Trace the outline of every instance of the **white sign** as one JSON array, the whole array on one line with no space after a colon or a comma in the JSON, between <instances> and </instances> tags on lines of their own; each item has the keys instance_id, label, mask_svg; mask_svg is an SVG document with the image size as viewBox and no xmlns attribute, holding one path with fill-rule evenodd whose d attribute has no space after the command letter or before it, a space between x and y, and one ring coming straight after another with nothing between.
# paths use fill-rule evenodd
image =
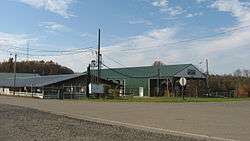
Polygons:
<instances>
[{"instance_id":1,"label":"white sign","mask_svg":"<svg viewBox=\"0 0 250 141\"><path fill-rule=\"evenodd\" d=\"M183 77L181 78L180 78L179 82L181 86L185 86L187 84L187 80Z\"/></svg>"},{"instance_id":2,"label":"white sign","mask_svg":"<svg viewBox=\"0 0 250 141\"><path fill-rule=\"evenodd\" d=\"M89 93L92 94L100 94L104 93L104 86L101 84L96 84L90 83L89 86Z\"/></svg>"},{"instance_id":3,"label":"white sign","mask_svg":"<svg viewBox=\"0 0 250 141\"><path fill-rule=\"evenodd\" d=\"M139 87L139 97L143 97L144 96L143 92L144 88L143 87Z\"/></svg>"}]
</instances>

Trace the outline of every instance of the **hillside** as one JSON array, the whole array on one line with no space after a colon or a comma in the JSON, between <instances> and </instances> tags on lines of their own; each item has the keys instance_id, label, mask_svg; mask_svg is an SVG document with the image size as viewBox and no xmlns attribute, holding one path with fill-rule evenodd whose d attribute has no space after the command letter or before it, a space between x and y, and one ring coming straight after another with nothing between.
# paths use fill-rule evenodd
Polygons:
<instances>
[{"instance_id":1,"label":"hillside","mask_svg":"<svg viewBox=\"0 0 250 141\"><path fill-rule=\"evenodd\" d=\"M64 66L62 66L52 61L46 61L40 60L42 61L25 61L17 62L16 67L17 74L18 73L36 73L42 75L49 75L66 74L70 74L75 73L71 69ZM7 60L9 61L0 62L0 72L12 73L14 69L14 63L12 59Z\"/></svg>"}]
</instances>

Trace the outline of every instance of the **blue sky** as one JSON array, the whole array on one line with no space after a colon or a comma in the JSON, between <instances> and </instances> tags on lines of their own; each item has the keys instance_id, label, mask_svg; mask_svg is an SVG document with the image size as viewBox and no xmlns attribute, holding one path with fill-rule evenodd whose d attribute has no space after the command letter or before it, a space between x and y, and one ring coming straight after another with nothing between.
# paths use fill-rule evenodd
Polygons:
<instances>
[{"instance_id":1,"label":"blue sky","mask_svg":"<svg viewBox=\"0 0 250 141\"><path fill-rule=\"evenodd\" d=\"M81 53L68 55L63 53L48 53L40 51L42 50L71 50L77 48L83 48L96 47L97 33L99 27L102 31L102 50L104 63L112 67L135 66L151 65L156 60L160 60L167 64L174 64L191 63L203 69L205 59L208 58L210 63L211 72L221 74L226 73L230 73L239 68L244 69L249 69L250 65L248 61L250 57L250 26L250 1L246 0L118 0L12 0L2 0L0 3L0 41L1 61L5 60L10 56L10 52L17 52L19 60L26 60L25 52L28 41L30 45L30 55L29 59L38 59L53 60L61 64L69 67L78 72L84 71L88 63L92 60L96 58L93 50L87 50ZM179 42L184 40L197 39L207 36L214 35L226 31L231 31L224 34L199 40L194 40L187 42ZM119 64L113 60L120 62Z\"/></svg>"}]
</instances>

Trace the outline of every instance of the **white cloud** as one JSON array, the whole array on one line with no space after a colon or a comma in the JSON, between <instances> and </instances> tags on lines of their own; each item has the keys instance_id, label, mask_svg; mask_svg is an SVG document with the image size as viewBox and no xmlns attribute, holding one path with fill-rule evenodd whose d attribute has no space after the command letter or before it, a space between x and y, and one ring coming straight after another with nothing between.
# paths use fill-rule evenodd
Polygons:
<instances>
[{"instance_id":1,"label":"white cloud","mask_svg":"<svg viewBox=\"0 0 250 141\"><path fill-rule=\"evenodd\" d=\"M1 54L0 59L2 60L6 60L9 54L11 54L15 52L21 48L26 47L27 43L27 41L33 41L33 42L37 40L36 38L32 38L30 35L24 34L14 34L10 33L0 32L0 52Z\"/></svg>"},{"instance_id":2,"label":"white cloud","mask_svg":"<svg viewBox=\"0 0 250 141\"><path fill-rule=\"evenodd\" d=\"M132 25L137 24L143 24L147 26L151 26L152 24L152 22L147 20L132 20L128 22L128 23Z\"/></svg>"},{"instance_id":3,"label":"white cloud","mask_svg":"<svg viewBox=\"0 0 250 141\"><path fill-rule=\"evenodd\" d=\"M198 16L202 16L204 14L202 12L198 12L196 13L190 13L186 15L186 18L190 18Z\"/></svg>"},{"instance_id":4,"label":"white cloud","mask_svg":"<svg viewBox=\"0 0 250 141\"><path fill-rule=\"evenodd\" d=\"M69 31L70 29L64 25L62 24L60 24L56 22L42 22L38 25L41 27L46 29L47 31L52 32L56 32Z\"/></svg>"},{"instance_id":5,"label":"white cloud","mask_svg":"<svg viewBox=\"0 0 250 141\"><path fill-rule=\"evenodd\" d=\"M169 42L174 42L175 40L175 36L179 29L175 28L162 28L164 29L159 29L153 30L143 35L140 35L131 37L126 41L121 42L112 46L107 47L103 48L103 51L104 55L112 57L117 58L119 58L119 60L123 60L121 63L127 66L150 65L159 57L164 60L165 63L173 62L178 54L172 54L173 50L167 46L165 45ZM122 67L115 63L111 61L110 61L104 56L104 58L108 64L109 65L119 67ZM168 57L167 61L164 57L165 56L169 56Z\"/></svg>"},{"instance_id":6,"label":"white cloud","mask_svg":"<svg viewBox=\"0 0 250 141\"><path fill-rule=\"evenodd\" d=\"M211 7L215 9L219 12L226 12L236 19L236 24L229 28L224 28L223 31L233 31L226 34L220 36L214 37L204 41L198 41L194 42L190 45L185 46L191 47L193 52L197 52L197 55L209 57L211 61L214 68L217 68L218 72L222 73L223 71L227 72L232 70L233 65L235 70L243 65L250 67L246 60L248 60L250 52L248 52L250 44L249 37L250 39L250 28L245 26L249 25L250 17L250 12L249 3L239 1L239 0L217 0L212 3ZM244 26L245 28L240 29ZM191 54L190 52L186 54Z\"/></svg>"},{"instance_id":7,"label":"white cloud","mask_svg":"<svg viewBox=\"0 0 250 141\"><path fill-rule=\"evenodd\" d=\"M21 46L27 43L25 42L28 40L33 40L35 39L31 39L27 34L12 34L10 33L0 32L0 47L3 48L18 46Z\"/></svg>"},{"instance_id":8,"label":"white cloud","mask_svg":"<svg viewBox=\"0 0 250 141\"><path fill-rule=\"evenodd\" d=\"M222 0L218 0L214 2L211 7L215 8L219 11L223 12L227 12L237 19L238 20L238 24L230 28L227 28L223 30L226 31L234 29L233 30L249 25L250 17L250 8L244 4L247 4L243 2L241 2L238 0L230 0L226 1ZM237 30L231 33L226 35L219 38L214 38L216 39L212 42L211 42L213 45L213 47L209 47L209 50L207 51L212 51L212 52L216 51L229 49L234 48L242 47L243 46L250 45L250 40L249 42L250 34L250 30L249 28L245 28L241 30Z\"/></svg>"},{"instance_id":9,"label":"white cloud","mask_svg":"<svg viewBox=\"0 0 250 141\"><path fill-rule=\"evenodd\" d=\"M177 6L173 7L163 8L160 10L163 12L169 12L167 13L171 16L174 16L182 14L186 11L184 10L183 9L183 8L179 6Z\"/></svg>"},{"instance_id":10,"label":"white cloud","mask_svg":"<svg viewBox=\"0 0 250 141\"><path fill-rule=\"evenodd\" d=\"M214 2L211 6L213 8L219 9L218 10L223 12L227 12L231 14L236 18L241 22L249 21L250 19L250 9L248 5L249 5L249 2L241 2L238 0L228 0L226 1L222 0L218 0Z\"/></svg>"},{"instance_id":11,"label":"white cloud","mask_svg":"<svg viewBox=\"0 0 250 141\"><path fill-rule=\"evenodd\" d=\"M87 33L82 33L80 36L83 38L89 39L92 38L96 38L97 35L95 35L85 32Z\"/></svg>"},{"instance_id":12,"label":"white cloud","mask_svg":"<svg viewBox=\"0 0 250 141\"><path fill-rule=\"evenodd\" d=\"M250 51L249 53L250 40L250 27L239 30L235 30L226 34L219 36L212 37L208 39L204 40L198 40L190 42L174 44L168 44L170 43L177 42L181 40L177 39L179 33L181 33L181 29L177 28L173 29L169 28L154 30L146 34L129 38L126 42L122 42L104 50L111 50L110 53L107 51L107 54L112 57L120 59L124 65L131 66L135 66L150 65L159 55L161 60L166 63L192 63L196 64L205 58L209 58L211 65L212 73L229 73L233 71L242 65L245 65L245 67L250 67L248 62ZM248 24L249 26L249 19L250 15L249 4L235 0L218 0L213 3L213 8L215 8L220 12L227 12L233 16L239 22L234 27L224 29L223 31L228 31L233 29L237 29ZM120 66L114 63L110 63L111 66ZM203 15L198 13L197 15Z\"/></svg>"},{"instance_id":13,"label":"white cloud","mask_svg":"<svg viewBox=\"0 0 250 141\"><path fill-rule=\"evenodd\" d=\"M152 5L155 6L160 7L164 7L168 6L168 0L154 0L153 2L152 0Z\"/></svg>"},{"instance_id":14,"label":"white cloud","mask_svg":"<svg viewBox=\"0 0 250 141\"><path fill-rule=\"evenodd\" d=\"M250 37L250 28L245 28L241 30L235 30L234 32L204 40L196 41L190 43L168 44L171 43L181 41L177 38L181 32L181 28L163 28L161 29L156 29L140 35L131 37L123 40L110 46L102 48L102 51L105 64L112 67L121 67L121 66L113 62L106 57L105 56L111 57L127 66L136 66L151 65L158 57L167 64L184 63L191 63L196 64L205 58L209 58L211 69L218 73L229 73L241 65L244 65L250 67L249 63ZM223 30L225 31L246 25L249 22L250 12L248 3L243 3L237 0L216 0L211 7L220 12L227 12L233 16L238 21L237 25ZM52 59L75 70L80 72L85 70L91 59L95 59L95 52L89 52L89 53L57 57ZM168 7L168 3L160 2L152 5L162 8ZM83 34L82 37L88 37L88 34ZM139 24L139 22L133 22L130 24ZM0 40L2 35L0 33ZM195 12L191 15L194 16Z\"/></svg>"},{"instance_id":15,"label":"white cloud","mask_svg":"<svg viewBox=\"0 0 250 141\"><path fill-rule=\"evenodd\" d=\"M174 61L178 55L174 50L170 49L167 46L163 46L168 42L175 42L174 37L176 34L177 28L172 29L168 28L153 30L145 34L131 37L118 43L116 43L111 46L102 47L101 51L102 51L103 55L104 63L109 66L116 67L120 67L122 66L112 61L109 57L114 58L118 61L127 66L150 65L160 56L163 57L159 59L163 59L167 63ZM88 53L78 54L69 56L65 56L55 57L54 59L58 62L67 66L78 72L84 71L92 59L96 59L95 51L89 51ZM168 56L167 61L165 56Z\"/></svg>"},{"instance_id":16,"label":"white cloud","mask_svg":"<svg viewBox=\"0 0 250 141\"><path fill-rule=\"evenodd\" d=\"M208 1L209 0L196 0L197 3L200 3Z\"/></svg>"},{"instance_id":17,"label":"white cloud","mask_svg":"<svg viewBox=\"0 0 250 141\"><path fill-rule=\"evenodd\" d=\"M23 3L31 6L38 9L42 9L55 13L64 17L67 18L74 16L70 10L69 11L70 7L70 5L76 0L21 0L19 1Z\"/></svg>"},{"instance_id":18,"label":"white cloud","mask_svg":"<svg viewBox=\"0 0 250 141\"><path fill-rule=\"evenodd\" d=\"M168 15L173 17L174 16L180 15L184 13L185 13L185 11L182 7L178 6L170 6L169 4L169 0L152 0L151 3L152 5L159 8L161 12L167 13Z\"/></svg>"}]
</instances>

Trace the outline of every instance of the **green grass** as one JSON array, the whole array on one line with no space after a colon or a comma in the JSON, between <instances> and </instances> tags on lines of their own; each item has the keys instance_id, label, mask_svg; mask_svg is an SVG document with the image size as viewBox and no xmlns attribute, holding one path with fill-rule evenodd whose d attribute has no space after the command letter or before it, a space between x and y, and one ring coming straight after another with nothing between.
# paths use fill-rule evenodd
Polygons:
<instances>
[{"instance_id":1,"label":"green grass","mask_svg":"<svg viewBox=\"0 0 250 141\"><path fill-rule=\"evenodd\" d=\"M81 99L82 101L95 102L120 102L137 103L187 103L191 102L195 103L204 102L229 102L246 101L250 101L250 98L188 98L186 97L183 101L183 99L179 97L179 98L160 97L144 97L142 98L136 97L132 98L128 98L110 99L89 99L85 98Z\"/></svg>"}]
</instances>

